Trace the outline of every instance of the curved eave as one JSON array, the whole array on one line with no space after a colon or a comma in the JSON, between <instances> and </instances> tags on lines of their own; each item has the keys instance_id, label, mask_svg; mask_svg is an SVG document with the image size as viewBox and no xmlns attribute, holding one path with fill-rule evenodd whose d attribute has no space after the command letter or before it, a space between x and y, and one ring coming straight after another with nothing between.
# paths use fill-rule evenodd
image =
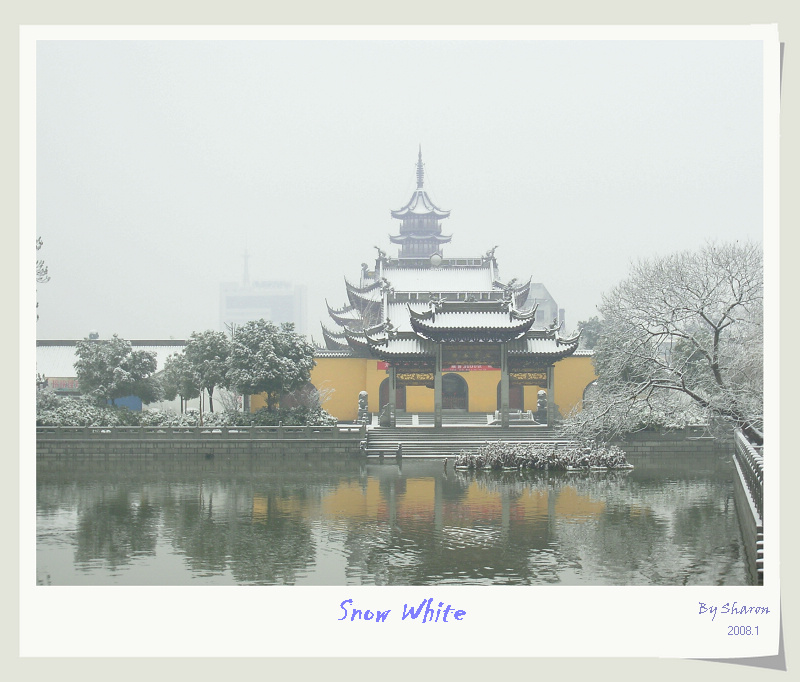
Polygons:
<instances>
[{"instance_id":1,"label":"curved eave","mask_svg":"<svg viewBox=\"0 0 800 682\"><path fill-rule=\"evenodd\" d=\"M389 235L390 242L403 245L412 242L418 242L435 240L437 243L442 244L448 243L452 240L452 235L444 235L432 233L415 234L398 235Z\"/></svg>"},{"instance_id":2,"label":"curved eave","mask_svg":"<svg viewBox=\"0 0 800 682\"><path fill-rule=\"evenodd\" d=\"M350 330L345 330L344 334L351 349L356 352L365 353L369 352L370 347L366 337L363 333L353 332Z\"/></svg>"},{"instance_id":3,"label":"curved eave","mask_svg":"<svg viewBox=\"0 0 800 682\"><path fill-rule=\"evenodd\" d=\"M512 292L516 295L523 293L527 294L529 292L532 279L532 277L525 283L520 284L516 284L511 288ZM498 280L494 280L492 283L493 289L503 290L509 285Z\"/></svg>"},{"instance_id":4,"label":"curved eave","mask_svg":"<svg viewBox=\"0 0 800 682\"><path fill-rule=\"evenodd\" d=\"M348 281L346 277L344 278L346 289L349 293L351 291L360 295L365 295L376 290L380 288L382 282L378 280L371 284L364 287L360 287L355 285Z\"/></svg>"},{"instance_id":5,"label":"curved eave","mask_svg":"<svg viewBox=\"0 0 800 682\"><path fill-rule=\"evenodd\" d=\"M370 346L370 351L374 356L384 360L393 360L397 361L418 359L423 358L432 360L435 356L435 348L432 342L416 337L406 336L390 339L384 341L376 339L376 342Z\"/></svg>"},{"instance_id":6,"label":"curved eave","mask_svg":"<svg viewBox=\"0 0 800 682\"><path fill-rule=\"evenodd\" d=\"M382 295L379 290L378 292L373 291L366 295L356 291L348 289L347 292L351 307L358 310L363 314L365 310L374 306L382 304Z\"/></svg>"},{"instance_id":7,"label":"curved eave","mask_svg":"<svg viewBox=\"0 0 800 682\"><path fill-rule=\"evenodd\" d=\"M539 304L535 304L530 310L524 311L517 310L516 308L512 310L511 314L514 319L528 321L533 322Z\"/></svg>"},{"instance_id":8,"label":"curved eave","mask_svg":"<svg viewBox=\"0 0 800 682\"><path fill-rule=\"evenodd\" d=\"M541 339L527 337L515 341L508 351L510 356L516 358L522 357L531 358L536 358L549 361L555 361L570 356L576 352L578 346L577 342L567 343L561 343L557 340L553 343L549 343L541 348Z\"/></svg>"},{"instance_id":9,"label":"curved eave","mask_svg":"<svg viewBox=\"0 0 800 682\"><path fill-rule=\"evenodd\" d=\"M326 299L326 304L330 317L339 325L345 328L353 324L361 323L361 317L359 312L352 306L347 306L339 310L335 310L330 307Z\"/></svg>"},{"instance_id":10,"label":"curved eave","mask_svg":"<svg viewBox=\"0 0 800 682\"><path fill-rule=\"evenodd\" d=\"M514 295L515 305L519 308L524 307L529 295L532 278L530 278L525 284L514 290Z\"/></svg>"},{"instance_id":11,"label":"curved eave","mask_svg":"<svg viewBox=\"0 0 800 682\"><path fill-rule=\"evenodd\" d=\"M407 305L408 310L410 319L427 320L434 318L434 311L430 309L421 312L413 309L410 305Z\"/></svg>"},{"instance_id":12,"label":"curved eave","mask_svg":"<svg viewBox=\"0 0 800 682\"><path fill-rule=\"evenodd\" d=\"M322 323L321 325L323 338L325 342L327 350L345 350L349 348L346 337L345 337L344 333L336 333L329 331Z\"/></svg>"},{"instance_id":13,"label":"curved eave","mask_svg":"<svg viewBox=\"0 0 800 682\"><path fill-rule=\"evenodd\" d=\"M516 324L501 327L477 325L473 326L456 326L450 327L441 325L431 324L426 320L411 318L411 324L414 331L426 338L437 341L456 341L466 339L483 339L487 342L495 342L512 341L520 338L529 330L533 320L521 320Z\"/></svg>"},{"instance_id":14,"label":"curved eave","mask_svg":"<svg viewBox=\"0 0 800 682\"><path fill-rule=\"evenodd\" d=\"M450 212L438 208L431 200L424 189L417 188L413 194L409 202L400 209L391 211L392 218L401 219L405 219L409 217L417 217L434 216L439 219L449 218Z\"/></svg>"},{"instance_id":15,"label":"curved eave","mask_svg":"<svg viewBox=\"0 0 800 682\"><path fill-rule=\"evenodd\" d=\"M565 338L557 337L557 343L567 345L578 344L581 336L582 330L580 330L571 337Z\"/></svg>"}]
</instances>

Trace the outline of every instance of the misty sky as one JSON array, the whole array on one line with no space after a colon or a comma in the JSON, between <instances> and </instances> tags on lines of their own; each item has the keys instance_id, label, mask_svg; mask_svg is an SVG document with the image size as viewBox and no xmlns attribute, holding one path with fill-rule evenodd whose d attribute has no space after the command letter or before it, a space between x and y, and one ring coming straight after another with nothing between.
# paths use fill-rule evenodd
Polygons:
<instances>
[{"instance_id":1,"label":"misty sky","mask_svg":"<svg viewBox=\"0 0 800 682\"><path fill-rule=\"evenodd\" d=\"M478 256L496 244L501 275L542 281L566 313L567 331L596 312L601 295L626 275L630 260L719 240L762 239L762 66L760 42L351 41L40 41L37 50L37 228L52 281L38 287L38 338L84 338L92 329L133 339L185 337L193 331L219 328L219 283L241 280L244 249L248 249L251 280L279 279L307 283L310 332L320 341L319 320L326 320L325 297L334 307L346 303L343 276L357 282L361 262L374 263L376 245L396 256L387 235L399 229L389 212L405 204L414 188L418 145L422 145L427 187L439 207L453 211L442 230L454 236L444 256Z\"/></svg>"}]
</instances>

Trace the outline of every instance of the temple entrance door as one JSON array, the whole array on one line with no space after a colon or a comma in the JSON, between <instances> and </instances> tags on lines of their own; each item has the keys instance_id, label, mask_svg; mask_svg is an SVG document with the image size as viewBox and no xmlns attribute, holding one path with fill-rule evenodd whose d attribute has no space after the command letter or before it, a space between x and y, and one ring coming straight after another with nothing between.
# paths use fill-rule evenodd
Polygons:
<instances>
[{"instance_id":1,"label":"temple entrance door","mask_svg":"<svg viewBox=\"0 0 800 682\"><path fill-rule=\"evenodd\" d=\"M512 384L509 388L509 409L523 411L524 409L524 386L522 385ZM500 411L501 399L501 385L498 381L497 388L497 410Z\"/></svg>"},{"instance_id":2,"label":"temple entrance door","mask_svg":"<svg viewBox=\"0 0 800 682\"><path fill-rule=\"evenodd\" d=\"M387 378L381 382L379 389L379 410L389 403L389 379ZM399 410L405 411L406 407L406 386L398 386L396 389L396 409Z\"/></svg>"},{"instance_id":3,"label":"temple entrance door","mask_svg":"<svg viewBox=\"0 0 800 682\"><path fill-rule=\"evenodd\" d=\"M453 373L442 376L442 409L454 409L468 411L468 389L467 384L463 377Z\"/></svg>"}]
</instances>

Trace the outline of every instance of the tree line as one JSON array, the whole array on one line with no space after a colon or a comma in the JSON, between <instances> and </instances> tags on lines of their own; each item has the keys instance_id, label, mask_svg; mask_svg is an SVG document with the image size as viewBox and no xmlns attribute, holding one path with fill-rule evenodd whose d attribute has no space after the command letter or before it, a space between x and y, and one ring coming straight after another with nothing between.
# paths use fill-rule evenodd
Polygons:
<instances>
[{"instance_id":1,"label":"tree line","mask_svg":"<svg viewBox=\"0 0 800 682\"><path fill-rule=\"evenodd\" d=\"M288 323L276 325L263 319L249 322L236 328L232 337L213 330L192 333L183 350L168 357L162 370L158 371L156 356L152 352L133 348L130 342L115 335L109 340L85 339L77 343L75 369L80 392L104 404L128 396L136 396L146 404L162 400L180 399L182 413L187 401L199 397L204 390L208 396L209 411L214 412L215 389L224 388L242 395L266 394L267 411L275 411L282 396L301 388L310 381L310 373L315 364L313 346Z\"/></svg>"}]
</instances>

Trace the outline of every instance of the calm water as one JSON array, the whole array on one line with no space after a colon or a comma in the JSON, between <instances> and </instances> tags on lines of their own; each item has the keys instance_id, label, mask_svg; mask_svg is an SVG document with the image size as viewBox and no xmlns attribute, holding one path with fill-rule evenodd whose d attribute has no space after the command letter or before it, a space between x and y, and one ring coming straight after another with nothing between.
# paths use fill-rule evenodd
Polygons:
<instances>
[{"instance_id":1,"label":"calm water","mask_svg":"<svg viewBox=\"0 0 800 682\"><path fill-rule=\"evenodd\" d=\"M719 457L698 460L631 460L637 468L629 473L522 475L515 473L479 474L445 471L442 461L406 461L401 465L366 465L353 461L326 462L230 459L41 460L37 468L37 583L45 585L199 585L203 584L412 585L439 584L691 585L751 584L735 509L730 464Z\"/></svg>"}]
</instances>

